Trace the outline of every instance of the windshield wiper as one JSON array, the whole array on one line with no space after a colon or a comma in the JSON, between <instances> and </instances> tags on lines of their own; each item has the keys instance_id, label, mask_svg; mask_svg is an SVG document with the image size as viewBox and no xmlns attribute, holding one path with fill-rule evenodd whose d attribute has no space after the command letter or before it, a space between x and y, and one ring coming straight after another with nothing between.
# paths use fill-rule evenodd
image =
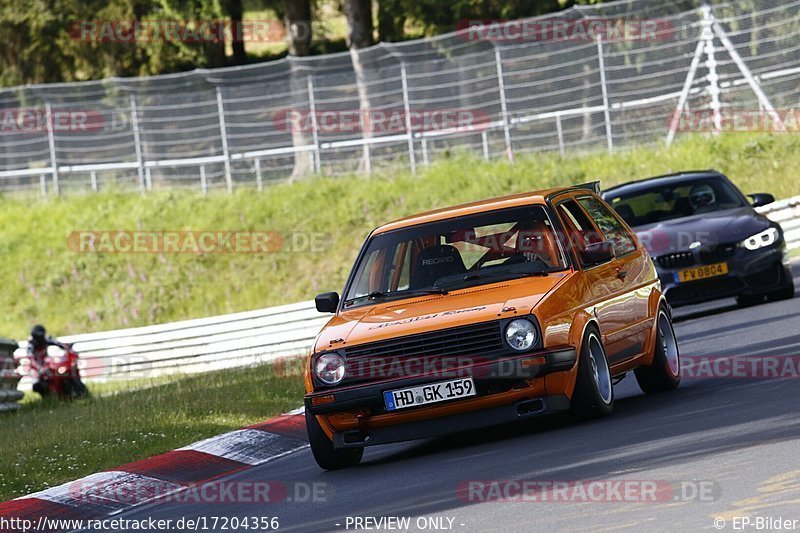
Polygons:
<instances>
[{"instance_id":1,"label":"windshield wiper","mask_svg":"<svg viewBox=\"0 0 800 533\"><path fill-rule=\"evenodd\" d=\"M496 271L481 273L469 273L458 279L448 281L437 286L438 287L448 286L454 284L474 281L499 277L513 276L516 277L533 277L538 276L545 277L549 275L550 271L523 271L502 270Z\"/></svg>"},{"instance_id":2,"label":"windshield wiper","mask_svg":"<svg viewBox=\"0 0 800 533\"><path fill-rule=\"evenodd\" d=\"M440 288L432 288L428 289L413 289L394 291L374 291L366 295L360 296L350 299L345 302L346 307L350 305L356 301L365 299L374 300L398 296L408 296L408 297L425 294L437 294L444 295L449 294L447 290Z\"/></svg>"}]
</instances>

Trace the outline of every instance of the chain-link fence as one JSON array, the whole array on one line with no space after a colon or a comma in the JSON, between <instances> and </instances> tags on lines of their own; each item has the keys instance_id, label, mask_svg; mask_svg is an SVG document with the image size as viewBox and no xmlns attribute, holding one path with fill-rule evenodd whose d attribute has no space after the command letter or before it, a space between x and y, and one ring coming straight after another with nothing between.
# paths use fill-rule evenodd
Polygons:
<instances>
[{"instance_id":1,"label":"chain-link fence","mask_svg":"<svg viewBox=\"0 0 800 533\"><path fill-rule=\"evenodd\" d=\"M453 150L468 149L488 159L539 151L612 150L637 144L669 141L686 130L725 129L719 114L729 109L754 110L776 118L800 102L800 1L738 0L702 7L699 0L671 1L630 0L572 9L541 18L479 26L467 21L461 31L429 39L381 45L355 52L282 60L256 65L141 78L114 78L92 82L19 87L0 90L0 190L39 189L45 195L71 190L150 189L184 185L201 189L264 186L314 173L333 175L401 166L413 171ZM707 110L715 113L710 123L702 118Z\"/></svg>"}]
</instances>

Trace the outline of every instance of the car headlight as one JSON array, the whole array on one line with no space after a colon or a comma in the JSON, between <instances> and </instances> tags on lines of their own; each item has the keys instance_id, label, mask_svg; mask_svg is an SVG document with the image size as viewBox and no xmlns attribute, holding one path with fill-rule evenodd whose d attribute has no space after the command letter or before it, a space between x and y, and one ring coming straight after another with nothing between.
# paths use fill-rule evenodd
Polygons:
<instances>
[{"instance_id":1,"label":"car headlight","mask_svg":"<svg viewBox=\"0 0 800 533\"><path fill-rule=\"evenodd\" d=\"M777 228L771 227L766 230L757 234L751 236L740 243L743 246L748 250L753 251L765 247L771 246L778 240L779 232Z\"/></svg>"},{"instance_id":2,"label":"car headlight","mask_svg":"<svg viewBox=\"0 0 800 533\"><path fill-rule=\"evenodd\" d=\"M537 330L531 321L524 319L514 319L506 327L505 332L505 336L508 343L514 350L523 351L530 349L535 343L537 339Z\"/></svg>"},{"instance_id":3,"label":"car headlight","mask_svg":"<svg viewBox=\"0 0 800 533\"><path fill-rule=\"evenodd\" d=\"M316 360L314 364L314 374L321 382L327 385L336 385L342 381L345 375L346 365L345 359L336 352L321 354Z\"/></svg>"}]
</instances>

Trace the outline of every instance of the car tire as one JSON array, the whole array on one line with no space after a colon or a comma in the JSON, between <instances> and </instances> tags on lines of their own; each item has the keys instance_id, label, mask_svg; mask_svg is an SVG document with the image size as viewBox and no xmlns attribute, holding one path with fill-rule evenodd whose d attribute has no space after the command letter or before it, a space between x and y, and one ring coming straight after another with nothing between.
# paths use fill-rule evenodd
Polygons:
<instances>
[{"instance_id":1,"label":"car tire","mask_svg":"<svg viewBox=\"0 0 800 533\"><path fill-rule=\"evenodd\" d=\"M658 312L656 320L656 335L653 358L651 365L637 368L634 372L637 382L642 390L647 394L651 394L676 389L679 385L681 380L680 369L680 358L679 349L672 322L669 313L662 305Z\"/></svg>"},{"instance_id":2,"label":"car tire","mask_svg":"<svg viewBox=\"0 0 800 533\"><path fill-rule=\"evenodd\" d=\"M784 271L784 278L786 282L784 286L777 290L767 294L767 299L771 302L792 299L795 294L795 287L791 272L787 270Z\"/></svg>"},{"instance_id":3,"label":"car tire","mask_svg":"<svg viewBox=\"0 0 800 533\"><path fill-rule=\"evenodd\" d=\"M364 448L355 448L335 449L332 442L325 433L319 423L316 417L306 410L305 417L307 430L313 456L320 467L326 470L336 470L358 465L362 459Z\"/></svg>"},{"instance_id":4,"label":"car tire","mask_svg":"<svg viewBox=\"0 0 800 533\"><path fill-rule=\"evenodd\" d=\"M737 305L740 307L749 307L761 304L765 301L765 294L743 294L736 297Z\"/></svg>"},{"instance_id":5,"label":"car tire","mask_svg":"<svg viewBox=\"0 0 800 533\"><path fill-rule=\"evenodd\" d=\"M588 326L585 332L578 364L578 371L570 407L572 415L580 419L592 419L610 415L613 411L614 403L614 396L610 370L599 332L594 326Z\"/></svg>"}]
</instances>

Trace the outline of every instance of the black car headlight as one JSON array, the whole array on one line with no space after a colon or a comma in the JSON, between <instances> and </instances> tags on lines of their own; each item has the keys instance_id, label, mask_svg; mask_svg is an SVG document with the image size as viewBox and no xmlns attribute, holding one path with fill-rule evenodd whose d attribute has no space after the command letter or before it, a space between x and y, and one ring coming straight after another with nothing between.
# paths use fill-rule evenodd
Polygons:
<instances>
[{"instance_id":1,"label":"black car headlight","mask_svg":"<svg viewBox=\"0 0 800 533\"><path fill-rule=\"evenodd\" d=\"M346 371L346 361L342 356L334 352L320 354L314 362L313 367L314 376L322 383L326 385L335 385L339 383L344 379Z\"/></svg>"},{"instance_id":2,"label":"black car headlight","mask_svg":"<svg viewBox=\"0 0 800 533\"><path fill-rule=\"evenodd\" d=\"M779 230L773 226L768 229L753 235L742 241L738 244L748 250L752 251L773 245L778 241L780 234Z\"/></svg>"},{"instance_id":3,"label":"black car headlight","mask_svg":"<svg viewBox=\"0 0 800 533\"><path fill-rule=\"evenodd\" d=\"M505 329L505 337L507 342L510 347L517 351L524 351L528 350L534 346L537 340L537 330L533 323L526 319L515 319L508 323Z\"/></svg>"}]
</instances>

